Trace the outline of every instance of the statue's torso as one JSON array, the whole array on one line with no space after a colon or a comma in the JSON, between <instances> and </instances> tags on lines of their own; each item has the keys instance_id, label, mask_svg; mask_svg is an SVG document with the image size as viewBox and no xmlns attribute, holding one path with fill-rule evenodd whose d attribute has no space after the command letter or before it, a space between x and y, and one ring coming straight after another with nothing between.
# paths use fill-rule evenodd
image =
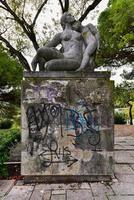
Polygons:
<instances>
[{"instance_id":1,"label":"statue's torso","mask_svg":"<svg viewBox=\"0 0 134 200\"><path fill-rule=\"evenodd\" d=\"M65 29L62 34L61 37L61 39L62 43L61 41L64 51L64 56L65 58L69 58L78 59L80 61L81 61L83 53L83 45L84 43L82 35L80 32L77 32L73 30L69 29Z\"/></svg>"}]
</instances>

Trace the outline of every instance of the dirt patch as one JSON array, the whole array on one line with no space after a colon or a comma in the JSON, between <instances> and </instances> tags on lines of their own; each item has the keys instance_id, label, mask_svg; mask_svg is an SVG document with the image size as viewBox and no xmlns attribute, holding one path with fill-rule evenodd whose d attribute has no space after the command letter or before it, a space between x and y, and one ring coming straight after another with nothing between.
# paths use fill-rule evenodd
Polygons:
<instances>
[{"instance_id":1,"label":"dirt patch","mask_svg":"<svg viewBox=\"0 0 134 200\"><path fill-rule=\"evenodd\" d=\"M114 129L115 137L118 136L133 136L134 138L134 125L114 125Z\"/></svg>"}]
</instances>

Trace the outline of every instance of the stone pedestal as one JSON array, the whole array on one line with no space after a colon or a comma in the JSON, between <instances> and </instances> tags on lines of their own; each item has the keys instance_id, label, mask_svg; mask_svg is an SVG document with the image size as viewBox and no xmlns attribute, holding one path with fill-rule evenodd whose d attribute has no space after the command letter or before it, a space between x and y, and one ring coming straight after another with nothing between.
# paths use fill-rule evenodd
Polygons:
<instances>
[{"instance_id":1,"label":"stone pedestal","mask_svg":"<svg viewBox=\"0 0 134 200\"><path fill-rule=\"evenodd\" d=\"M100 180L98 179L104 180L112 176L113 138L113 101L112 96L113 86L113 82L109 80L109 74L107 73L98 72L89 74L81 73L54 72L40 73L42 72L30 73L24 73L25 79L22 84L22 104L21 108L22 116L22 142L23 146L22 157L21 174L27 177L35 176L42 177L37 180L55 181L60 180L63 182L69 181L81 181Z\"/></svg>"}]
</instances>

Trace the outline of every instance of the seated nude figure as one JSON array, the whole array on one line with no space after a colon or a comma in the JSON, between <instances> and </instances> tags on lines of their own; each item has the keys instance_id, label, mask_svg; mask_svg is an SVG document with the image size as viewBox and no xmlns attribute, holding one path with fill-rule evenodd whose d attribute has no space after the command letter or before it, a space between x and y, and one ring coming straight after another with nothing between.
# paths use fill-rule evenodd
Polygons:
<instances>
[{"instance_id":1,"label":"seated nude figure","mask_svg":"<svg viewBox=\"0 0 134 200\"><path fill-rule=\"evenodd\" d=\"M37 50L37 53L33 59L32 63L31 63L33 72L34 71L36 71L37 65L38 63L39 65L39 71L45 71L43 70L50 71L81 71L88 70L92 71L93 69L93 63L95 53L99 43L98 34L96 28L91 24L85 25L87 26L82 26L80 22L75 20L75 18L70 14L66 12L67 13L64 13L61 19L61 24L63 28L63 32L56 34L54 38L46 45L42 47ZM61 44L62 46L61 51L56 49L57 44L58 45Z\"/></svg>"}]
</instances>

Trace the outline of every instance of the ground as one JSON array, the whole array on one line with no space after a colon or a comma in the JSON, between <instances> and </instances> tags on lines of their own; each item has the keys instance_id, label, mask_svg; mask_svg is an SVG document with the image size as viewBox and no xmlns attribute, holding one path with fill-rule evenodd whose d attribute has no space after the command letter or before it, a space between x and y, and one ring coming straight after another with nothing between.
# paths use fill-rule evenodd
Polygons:
<instances>
[{"instance_id":1,"label":"ground","mask_svg":"<svg viewBox=\"0 0 134 200\"><path fill-rule=\"evenodd\" d=\"M115 170L115 175L111 182L96 182L92 183L86 182L82 183L62 184L28 184L24 185L23 180L0 180L0 199L3 200L134 200L134 135L125 136L121 137L120 134L115 136L115 162L114 166Z\"/></svg>"}]
</instances>

